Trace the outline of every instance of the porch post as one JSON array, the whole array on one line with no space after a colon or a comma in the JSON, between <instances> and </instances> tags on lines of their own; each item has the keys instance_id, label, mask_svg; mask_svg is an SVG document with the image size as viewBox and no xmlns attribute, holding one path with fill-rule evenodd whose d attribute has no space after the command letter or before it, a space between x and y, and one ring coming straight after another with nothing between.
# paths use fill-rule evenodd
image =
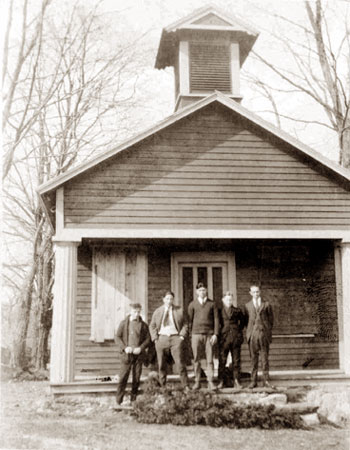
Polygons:
<instances>
[{"instance_id":1,"label":"porch post","mask_svg":"<svg viewBox=\"0 0 350 450\"><path fill-rule=\"evenodd\" d=\"M341 360L342 360L340 366L346 374L350 375L350 242L346 241L342 241L341 246L341 261L342 273L341 277L342 283L342 311L338 311L342 315L342 322L343 340Z\"/></svg>"},{"instance_id":2,"label":"porch post","mask_svg":"<svg viewBox=\"0 0 350 450\"><path fill-rule=\"evenodd\" d=\"M77 252L78 242L55 242L55 279L53 291L53 316L51 346L50 379L50 383L61 383L73 381L74 373L74 340L76 305L77 273Z\"/></svg>"}]
</instances>

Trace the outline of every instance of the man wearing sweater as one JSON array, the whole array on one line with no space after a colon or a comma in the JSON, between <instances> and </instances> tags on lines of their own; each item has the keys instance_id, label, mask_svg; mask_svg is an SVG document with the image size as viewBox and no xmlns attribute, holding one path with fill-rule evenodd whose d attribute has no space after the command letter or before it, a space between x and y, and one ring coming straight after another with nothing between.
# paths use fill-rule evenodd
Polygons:
<instances>
[{"instance_id":1,"label":"man wearing sweater","mask_svg":"<svg viewBox=\"0 0 350 450\"><path fill-rule=\"evenodd\" d=\"M206 359L207 365L208 390L215 390L215 386L213 382L214 369L213 358L213 346L216 344L219 331L219 324L217 307L213 301L207 298L207 290L203 283L199 283L196 287L197 298L189 304L188 311L190 332L192 333L191 341L194 363L195 383L193 387L194 391L200 389L201 365L201 359Z\"/></svg>"}]
</instances>

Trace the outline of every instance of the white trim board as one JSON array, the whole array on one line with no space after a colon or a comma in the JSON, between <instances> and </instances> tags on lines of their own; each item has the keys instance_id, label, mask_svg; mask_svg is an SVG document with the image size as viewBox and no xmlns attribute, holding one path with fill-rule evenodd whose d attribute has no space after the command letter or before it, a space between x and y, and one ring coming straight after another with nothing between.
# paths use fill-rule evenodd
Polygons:
<instances>
[{"instance_id":1,"label":"white trim board","mask_svg":"<svg viewBox=\"0 0 350 450\"><path fill-rule=\"evenodd\" d=\"M168 229L164 228L158 229L126 228L114 229L105 229L101 228L97 229L92 228L86 229L82 228L72 229L66 228L59 233L55 235L53 241L79 241L84 238L95 238L99 239L104 238L109 239L116 238L155 239L153 238L196 239L294 239L326 239L350 241L350 231L340 230L287 230L275 229L264 230L258 229L254 230L234 229L229 230L211 229Z\"/></svg>"}]
</instances>

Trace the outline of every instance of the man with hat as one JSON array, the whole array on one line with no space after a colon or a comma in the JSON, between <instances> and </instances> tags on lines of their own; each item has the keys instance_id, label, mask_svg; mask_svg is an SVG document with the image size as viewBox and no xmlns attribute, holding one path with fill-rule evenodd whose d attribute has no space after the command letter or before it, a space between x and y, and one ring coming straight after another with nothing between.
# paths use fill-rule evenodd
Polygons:
<instances>
[{"instance_id":1,"label":"man with hat","mask_svg":"<svg viewBox=\"0 0 350 450\"><path fill-rule=\"evenodd\" d=\"M213 382L214 371L213 356L213 348L217 341L217 337L219 332L219 326L218 311L214 301L207 297L207 287L202 283L198 283L196 287L197 298L190 303L188 308L189 326L192 334L191 341L192 349L194 360L194 365L195 383L192 390L200 390L201 366L201 359L206 359L207 367L206 373L207 377L209 390L215 390L216 388Z\"/></svg>"}]
</instances>

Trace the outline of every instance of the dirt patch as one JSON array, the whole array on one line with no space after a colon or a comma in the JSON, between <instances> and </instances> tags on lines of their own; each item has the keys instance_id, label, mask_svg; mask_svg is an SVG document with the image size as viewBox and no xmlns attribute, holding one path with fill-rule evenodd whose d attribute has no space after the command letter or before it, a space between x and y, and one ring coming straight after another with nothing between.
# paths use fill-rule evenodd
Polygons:
<instances>
[{"instance_id":1,"label":"dirt patch","mask_svg":"<svg viewBox=\"0 0 350 450\"><path fill-rule=\"evenodd\" d=\"M2 383L2 412L0 448L13 449L102 449L106 450L143 449L190 449L211 450L215 448L244 450L248 449L291 450L310 448L317 450L335 449L348 450L350 445L350 430L333 428L329 426L321 426L309 431L301 430L282 430L270 431L254 429L244 430L231 430L224 428L216 429L202 426L178 427L171 425L146 425L137 423L127 412L117 412L108 404L104 405L94 401L83 402L75 400L70 401L54 402L50 394L47 382L24 382L16 383Z\"/></svg>"}]
</instances>

